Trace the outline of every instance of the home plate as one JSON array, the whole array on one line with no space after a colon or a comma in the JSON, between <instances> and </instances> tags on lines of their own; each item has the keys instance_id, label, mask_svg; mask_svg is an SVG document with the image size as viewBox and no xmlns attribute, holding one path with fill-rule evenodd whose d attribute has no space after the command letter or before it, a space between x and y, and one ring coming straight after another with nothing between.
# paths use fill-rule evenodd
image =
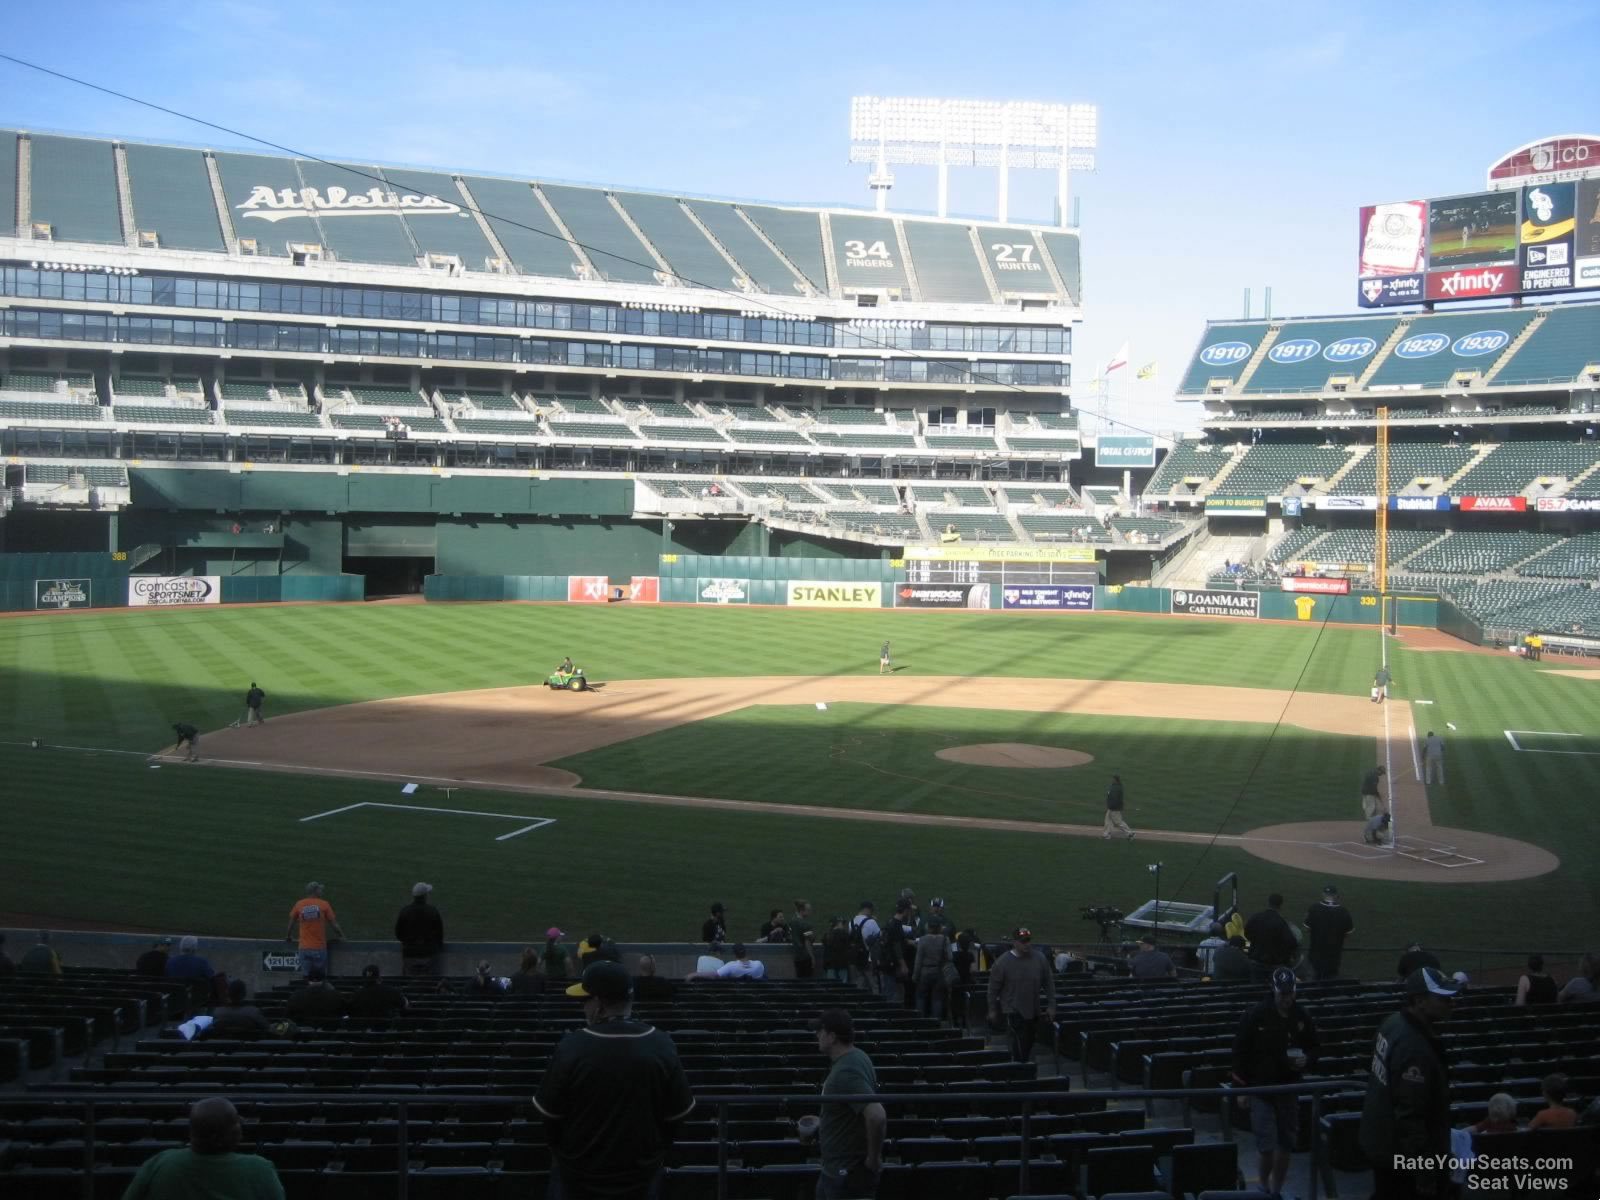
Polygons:
<instances>
[{"instance_id":1,"label":"home plate","mask_svg":"<svg viewBox=\"0 0 1600 1200\"><path fill-rule=\"evenodd\" d=\"M822 702L816 702L815 705L817 711L822 712L828 711L828 707L826 703Z\"/></svg>"}]
</instances>

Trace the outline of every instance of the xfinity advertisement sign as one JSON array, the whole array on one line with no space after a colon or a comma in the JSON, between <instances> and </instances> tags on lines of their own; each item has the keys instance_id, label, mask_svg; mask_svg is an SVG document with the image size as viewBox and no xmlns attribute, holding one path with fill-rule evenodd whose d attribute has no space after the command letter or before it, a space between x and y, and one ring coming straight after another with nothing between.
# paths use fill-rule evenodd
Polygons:
<instances>
[{"instance_id":1,"label":"xfinity advertisement sign","mask_svg":"<svg viewBox=\"0 0 1600 1200\"><path fill-rule=\"evenodd\" d=\"M1009 610L1090 611L1094 609L1094 588L1090 586L1060 585L1007 585L1002 590L1002 608Z\"/></svg>"}]
</instances>

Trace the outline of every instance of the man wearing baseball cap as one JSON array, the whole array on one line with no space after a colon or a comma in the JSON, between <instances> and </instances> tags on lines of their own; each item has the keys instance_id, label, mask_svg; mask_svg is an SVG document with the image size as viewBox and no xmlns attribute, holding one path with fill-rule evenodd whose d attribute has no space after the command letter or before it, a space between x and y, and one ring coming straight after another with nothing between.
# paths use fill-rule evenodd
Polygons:
<instances>
[{"instance_id":1,"label":"man wearing baseball cap","mask_svg":"<svg viewBox=\"0 0 1600 1200\"><path fill-rule=\"evenodd\" d=\"M1011 934L1012 948L998 958L991 969L988 987L988 1004L990 1021L998 1023L1003 1017L1010 1033L1012 1057L1015 1061L1026 1062L1032 1059L1040 1011L1040 992L1047 996L1048 1016L1053 1022L1056 1016L1056 996L1053 970L1045 956L1031 946L1031 930L1021 926Z\"/></svg>"},{"instance_id":2,"label":"man wearing baseball cap","mask_svg":"<svg viewBox=\"0 0 1600 1200\"><path fill-rule=\"evenodd\" d=\"M1292 969L1282 965L1273 970L1270 980L1272 994L1247 1011L1235 1036L1232 1053L1232 1080L1239 1087L1295 1083L1318 1058L1318 1036L1310 1014L1296 1001L1296 977ZM1298 1137L1299 1099L1293 1092L1238 1097L1240 1107L1248 1106L1260 1157L1260 1187L1271 1197L1281 1196Z\"/></svg>"},{"instance_id":3,"label":"man wearing baseball cap","mask_svg":"<svg viewBox=\"0 0 1600 1200\"><path fill-rule=\"evenodd\" d=\"M1343 906L1337 886L1329 884L1323 887L1321 901L1310 907L1303 923L1309 934L1308 958L1316 980L1327 980L1338 977L1345 939L1354 927L1353 919L1348 909Z\"/></svg>"},{"instance_id":4,"label":"man wearing baseball cap","mask_svg":"<svg viewBox=\"0 0 1600 1200\"><path fill-rule=\"evenodd\" d=\"M413 885L411 903L402 908L395 923L394 934L401 945L402 973L407 976L424 976L436 974L437 957L442 950L444 942L442 917L437 908L430 905L428 899L433 887L424 881Z\"/></svg>"},{"instance_id":5,"label":"man wearing baseball cap","mask_svg":"<svg viewBox=\"0 0 1600 1200\"><path fill-rule=\"evenodd\" d=\"M1437 968L1423 966L1405 976L1403 1010L1386 1018L1378 1030L1360 1128L1360 1145L1374 1168L1374 1196L1380 1200L1404 1197L1438 1197L1448 1194L1449 1176L1445 1161L1450 1152L1450 1087L1443 1048L1437 1029L1451 1014L1460 985Z\"/></svg>"},{"instance_id":6,"label":"man wearing baseball cap","mask_svg":"<svg viewBox=\"0 0 1600 1200\"><path fill-rule=\"evenodd\" d=\"M670 1036L632 1018L632 980L623 964L601 959L590 964L565 994L582 999L586 1027L567 1033L555 1047L533 1103L543 1117L562 1196L569 1200L586 1200L591 1197L654 1197L662 1184L664 1154L679 1124L695 1106L687 1078Z\"/></svg>"}]
</instances>

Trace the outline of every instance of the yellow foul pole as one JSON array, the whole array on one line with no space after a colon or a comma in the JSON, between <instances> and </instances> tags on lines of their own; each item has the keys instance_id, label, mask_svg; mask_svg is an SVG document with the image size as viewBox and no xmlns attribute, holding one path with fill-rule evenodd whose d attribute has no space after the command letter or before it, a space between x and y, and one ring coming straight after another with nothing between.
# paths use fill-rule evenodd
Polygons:
<instances>
[{"instance_id":1,"label":"yellow foul pole","mask_svg":"<svg viewBox=\"0 0 1600 1200\"><path fill-rule=\"evenodd\" d=\"M1378 407L1375 414L1377 423L1376 440L1376 490L1377 496L1376 525L1376 588L1381 597L1387 594L1388 555L1387 550L1387 521L1389 486L1388 407Z\"/></svg>"}]
</instances>

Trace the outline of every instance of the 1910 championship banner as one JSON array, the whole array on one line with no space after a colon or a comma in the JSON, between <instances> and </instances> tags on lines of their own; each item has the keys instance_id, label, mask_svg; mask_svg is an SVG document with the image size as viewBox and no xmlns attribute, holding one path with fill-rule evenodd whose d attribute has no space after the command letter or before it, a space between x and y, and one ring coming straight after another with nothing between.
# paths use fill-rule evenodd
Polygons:
<instances>
[{"instance_id":1,"label":"1910 championship banner","mask_svg":"<svg viewBox=\"0 0 1600 1200\"><path fill-rule=\"evenodd\" d=\"M130 576L128 580L128 606L133 607L174 606L220 604L220 576L192 576L172 577L150 576Z\"/></svg>"},{"instance_id":2,"label":"1910 championship banner","mask_svg":"<svg viewBox=\"0 0 1600 1200\"><path fill-rule=\"evenodd\" d=\"M62 609L91 607L92 584L90 579L41 579L36 581L35 609Z\"/></svg>"},{"instance_id":3,"label":"1910 championship banner","mask_svg":"<svg viewBox=\"0 0 1600 1200\"><path fill-rule=\"evenodd\" d=\"M1259 618L1260 597L1258 592L1212 591L1180 590L1172 591L1172 613L1177 614L1246 617Z\"/></svg>"}]
</instances>

